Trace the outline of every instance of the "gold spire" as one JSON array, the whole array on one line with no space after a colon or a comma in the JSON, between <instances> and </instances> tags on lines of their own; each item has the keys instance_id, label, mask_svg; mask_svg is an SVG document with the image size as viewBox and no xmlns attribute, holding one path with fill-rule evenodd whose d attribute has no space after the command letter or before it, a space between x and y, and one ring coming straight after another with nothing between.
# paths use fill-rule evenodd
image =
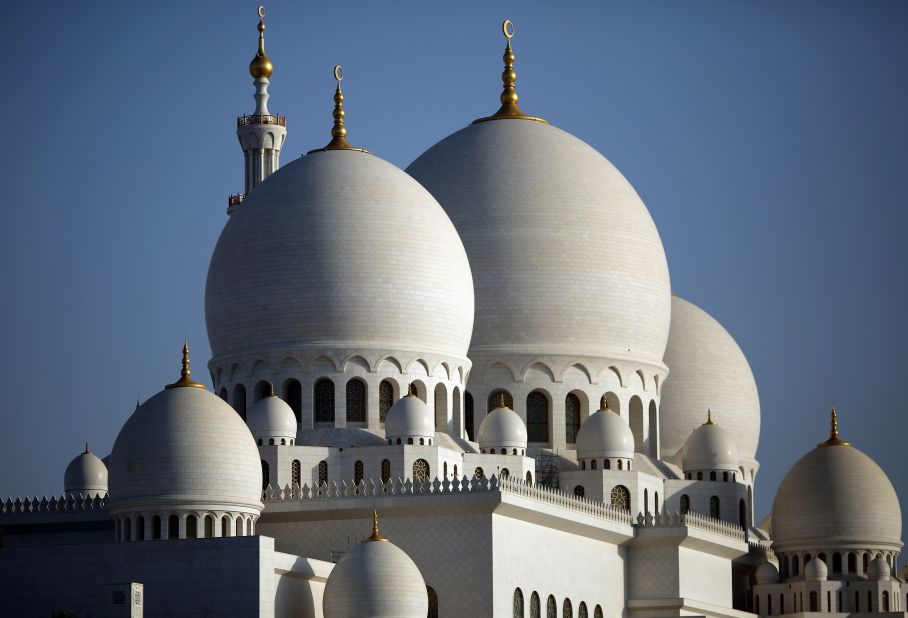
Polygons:
<instances>
[{"instance_id":1,"label":"gold spire","mask_svg":"<svg viewBox=\"0 0 908 618\"><path fill-rule=\"evenodd\" d=\"M600 401L600 410L606 411L609 410L606 395L602 395Z\"/></svg>"},{"instance_id":2,"label":"gold spire","mask_svg":"<svg viewBox=\"0 0 908 618\"><path fill-rule=\"evenodd\" d=\"M416 396L416 390L415 383L411 382L408 386L407 392L407 396Z\"/></svg>"},{"instance_id":3,"label":"gold spire","mask_svg":"<svg viewBox=\"0 0 908 618\"><path fill-rule=\"evenodd\" d=\"M269 382L268 385L268 389L267 396L270 397L274 397L276 396L273 383Z\"/></svg>"},{"instance_id":4,"label":"gold spire","mask_svg":"<svg viewBox=\"0 0 908 618\"><path fill-rule=\"evenodd\" d=\"M818 447L835 446L850 446L852 443L841 440L838 430L837 415L837 411L834 405L833 405L831 413L830 432L830 436L827 441L818 444Z\"/></svg>"},{"instance_id":5,"label":"gold spire","mask_svg":"<svg viewBox=\"0 0 908 618\"><path fill-rule=\"evenodd\" d=\"M708 409L708 415L707 420L705 424L708 425L715 425L716 423L712 420L711 413L711 409Z\"/></svg>"},{"instance_id":6,"label":"gold spire","mask_svg":"<svg viewBox=\"0 0 908 618\"><path fill-rule=\"evenodd\" d=\"M165 386L165 389L168 389L182 387L192 387L205 389L204 385L196 383L191 379L189 352L188 343L184 342L182 350L182 367L180 379L176 382Z\"/></svg>"},{"instance_id":7,"label":"gold spire","mask_svg":"<svg viewBox=\"0 0 908 618\"><path fill-rule=\"evenodd\" d=\"M387 540L380 535L379 528L377 511L373 508L372 515L372 532L371 536L367 538L364 542L372 542L376 541L387 542Z\"/></svg>"},{"instance_id":8,"label":"gold spire","mask_svg":"<svg viewBox=\"0 0 908 618\"><path fill-rule=\"evenodd\" d=\"M87 454L91 453L89 446L89 444L86 440L85 447L85 449L83 453L83 454Z\"/></svg>"},{"instance_id":9,"label":"gold spire","mask_svg":"<svg viewBox=\"0 0 908 618\"><path fill-rule=\"evenodd\" d=\"M497 407L499 408L503 408L507 407L505 403L504 392L500 392L499 402Z\"/></svg>"},{"instance_id":10,"label":"gold spire","mask_svg":"<svg viewBox=\"0 0 908 618\"><path fill-rule=\"evenodd\" d=\"M249 70L253 78L269 78L273 72L273 66L264 49L264 32L266 28L264 21L265 10L263 6L258 6L258 13L260 18L258 26L259 35L258 44L258 49L256 55L250 63Z\"/></svg>"},{"instance_id":11,"label":"gold spire","mask_svg":"<svg viewBox=\"0 0 908 618\"><path fill-rule=\"evenodd\" d=\"M510 40L516 33L512 22L507 18L502 25L502 30L507 40L507 44L503 57L505 67L502 74L503 90L500 97L501 107L494 115L475 120L472 124L499 119L523 119L546 123L544 119L525 115L518 105L519 98L515 86L517 76L514 67L515 55L512 49Z\"/></svg>"},{"instance_id":12,"label":"gold spire","mask_svg":"<svg viewBox=\"0 0 908 618\"><path fill-rule=\"evenodd\" d=\"M368 151L363 149L354 147L349 144L346 139L347 132L344 121L345 113L343 106L344 96L341 87L341 82L343 79L343 69L341 65L334 66L334 77L337 82L336 91L334 97L335 106L333 114L334 121L334 125L331 132L332 139L325 147L309 151L309 153L333 150L345 150L358 151L368 153Z\"/></svg>"}]
</instances>

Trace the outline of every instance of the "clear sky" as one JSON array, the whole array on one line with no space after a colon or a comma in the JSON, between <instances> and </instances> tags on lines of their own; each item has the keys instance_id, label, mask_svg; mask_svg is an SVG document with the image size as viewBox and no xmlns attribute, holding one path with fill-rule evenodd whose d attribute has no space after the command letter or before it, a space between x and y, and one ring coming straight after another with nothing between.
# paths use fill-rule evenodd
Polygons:
<instances>
[{"instance_id":1,"label":"clear sky","mask_svg":"<svg viewBox=\"0 0 908 618\"><path fill-rule=\"evenodd\" d=\"M777 485L787 469L827 434L829 407L836 402L842 434L875 459L890 475L908 516L908 468L904 448L908 425L904 391L908 246L908 3L900 2L287 2L267 4L267 50L274 63L271 109L289 117L284 163L330 139L334 64L343 64L349 139L403 168L434 142L498 108L503 17L514 20L520 106L592 144L621 170L647 203L664 241L674 290L707 310L732 333L748 357L758 382L763 410L756 497L758 518L768 513ZM242 154L235 136L235 117L254 108L248 66L257 45L255 2L33 3L21 4L0 22L0 43L7 66L0 164L5 197L0 232L2 266L0 496L61 492L63 469L87 439L103 457L134 406L176 378L184 334L192 346L197 378L207 377L208 346L203 315L204 282L211 253L224 222L227 194L243 190Z\"/></svg>"}]
</instances>

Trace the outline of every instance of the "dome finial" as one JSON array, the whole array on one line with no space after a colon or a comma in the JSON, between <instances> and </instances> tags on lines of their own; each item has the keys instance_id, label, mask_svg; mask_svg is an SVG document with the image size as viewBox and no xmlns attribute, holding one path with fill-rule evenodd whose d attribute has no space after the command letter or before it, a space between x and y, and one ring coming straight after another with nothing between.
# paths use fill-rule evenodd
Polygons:
<instances>
[{"instance_id":1,"label":"dome finial","mask_svg":"<svg viewBox=\"0 0 908 618\"><path fill-rule=\"evenodd\" d=\"M507 407L505 403L504 392L500 392L498 406L496 407L503 408Z\"/></svg>"},{"instance_id":2,"label":"dome finial","mask_svg":"<svg viewBox=\"0 0 908 618\"><path fill-rule=\"evenodd\" d=\"M708 413L707 420L705 424L708 425L715 425L715 423L712 419L711 413L711 409L709 407L708 409Z\"/></svg>"},{"instance_id":3,"label":"dome finial","mask_svg":"<svg viewBox=\"0 0 908 618\"><path fill-rule=\"evenodd\" d=\"M91 452L89 447L89 443L87 440L85 443L85 449L83 453L83 454L87 454Z\"/></svg>"},{"instance_id":4,"label":"dome finial","mask_svg":"<svg viewBox=\"0 0 908 618\"><path fill-rule=\"evenodd\" d=\"M180 379L176 382L165 386L166 389L181 387L192 387L205 389L204 385L196 383L191 379L189 349L188 344L185 340L182 350L182 367Z\"/></svg>"},{"instance_id":5,"label":"dome finial","mask_svg":"<svg viewBox=\"0 0 908 618\"><path fill-rule=\"evenodd\" d=\"M830 430L830 436L828 440L818 444L818 447L835 446L850 446L851 443L842 440L839 435L837 417L837 411L834 404L831 411Z\"/></svg>"},{"instance_id":6,"label":"dome finial","mask_svg":"<svg viewBox=\"0 0 908 618\"><path fill-rule=\"evenodd\" d=\"M517 77L514 68L514 62L516 58L511 46L511 39L515 33L514 24L507 18L502 25L502 30L507 42L503 58L505 67L502 74L503 90L500 96L501 106L494 115L475 120L472 124L497 119L523 119L546 123L544 119L525 115L518 105L519 98L515 86Z\"/></svg>"},{"instance_id":7,"label":"dome finial","mask_svg":"<svg viewBox=\"0 0 908 618\"><path fill-rule=\"evenodd\" d=\"M252 77L256 79L263 78L269 78L273 72L273 65L266 53L264 47L264 32L266 28L264 21L265 9L261 4L258 8L258 14L260 18L258 25L259 38L258 41L258 49L256 55L250 63L249 70Z\"/></svg>"},{"instance_id":8,"label":"dome finial","mask_svg":"<svg viewBox=\"0 0 908 618\"><path fill-rule=\"evenodd\" d=\"M349 144L346 139L345 116L343 105L344 96L341 87L341 83L343 79L343 69L341 65L335 65L333 72L334 77L337 83L336 90L334 97L335 106L333 114L334 121L334 125L331 132L332 139L325 147L309 151L309 153L333 150L347 150L365 152L369 152L363 149L354 147Z\"/></svg>"},{"instance_id":9,"label":"dome finial","mask_svg":"<svg viewBox=\"0 0 908 618\"><path fill-rule=\"evenodd\" d=\"M416 388L415 383L412 382L408 384L407 392L407 396L416 396Z\"/></svg>"},{"instance_id":10,"label":"dome finial","mask_svg":"<svg viewBox=\"0 0 908 618\"><path fill-rule=\"evenodd\" d=\"M269 381L268 386L268 392L267 396L271 397L275 397L276 396L273 383Z\"/></svg>"},{"instance_id":11,"label":"dome finial","mask_svg":"<svg viewBox=\"0 0 908 618\"><path fill-rule=\"evenodd\" d=\"M373 508L372 515L372 532L371 536L366 539L365 542L369 542L380 541L386 542L388 540L380 536L377 511Z\"/></svg>"},{"instance_id":12,"label":"dome finial","mask_svg":"<svg viewBox=\"0 0 908 618\"><path fill-rule=\"evenodd\" d=\"M603 394L600 399L600 410L606 411L609 410L608 405L607 397Z\"/></svg>"}]
</instances>

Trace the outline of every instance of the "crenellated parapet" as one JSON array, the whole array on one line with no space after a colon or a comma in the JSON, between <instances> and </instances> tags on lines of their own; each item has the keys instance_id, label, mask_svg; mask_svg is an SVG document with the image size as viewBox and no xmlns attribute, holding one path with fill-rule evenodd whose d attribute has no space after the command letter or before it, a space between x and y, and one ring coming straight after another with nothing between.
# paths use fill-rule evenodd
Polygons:
<instances>
[{"instance_id":1,"label":"crenellated parapet","mask_svg":"<svg viewBox=\"0 0 908 618\"><path fill-rule=\"evenodd\" d=\"M106 509L109 499L107 493L92 495L70 493L58 496L44 497L8 498L0 502L0 515L17 515L31 513L72 512L101 511Z\"/></svg>"}]
</instances>

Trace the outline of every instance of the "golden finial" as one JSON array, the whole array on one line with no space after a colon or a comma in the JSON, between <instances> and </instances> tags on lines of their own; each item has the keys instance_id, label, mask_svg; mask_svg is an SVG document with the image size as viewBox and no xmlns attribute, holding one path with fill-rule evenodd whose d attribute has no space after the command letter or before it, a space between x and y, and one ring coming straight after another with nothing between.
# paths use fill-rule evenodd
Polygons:
<instances>
[{"instance_id":1,"label":"golden finial","mask_svg":"<svg viewBox=\"0 0 908 618\"><path fill-rule=\"evenodd\" d=\"M89 446L89 444L86 440L85 445L85 449L83 453L83 454L87 454L91 453Z\"/></svg>"},{"instance_id":2,"label":"golden finial","mask_svg":"<svg viewBox=\"0 0 908 618\"><path fill-rule=\"evenodd\" d=\"M270 397L274 397L276 396L273 383L269 382L268 385L268 391L267 396Z\"/></svg>"},{"instance_id":3,"label":"golden finial","mask_svg":"<svg viewBox=\"0 0 908 618\"><path fill-rule=\"evenodd\" d=\"M507 407L505 403L505 399L504 392L500 392L499 397L498 408L503 408Z\"/></svg>"},{"instance_id":4,"label":"golden finial","mask_svg":"<svg viewBox=\"0 0 908 618\"><path fill-rule=\"evenodd\" d=\"M264 47L264 32L266 28L264 21L265 10L263 6L258 6L258 14L260 18L258 25L259 38L258 41L258 49L256 55L250 63L249 70L253 78L269 78L273 72L273 65L266 53Z\"/></svg>"},{"instance_id":5,"label":"golden finial","mask_svg":"<svg viewBox=\"0 0 908 618\"><path fill-rule=\"evenodd\" d=\"M336 65L333 71L334 77L337 83L336 90L334 97L335 106L333 114L334 121L334 125L331 132L332 140L325 147L309 151L309 153L333 150L345 150L358 151L368 153L368 151L363 149L354 147L349 144L346 139L347 131L345 127L345 112L343 108L343 104L344 96L341 87L341 83L343 79L343 69L341 65Z\"/></svg>"},{"instance_id":6,"label":"golden finial","mask_svg":"<svg viewBox=\"0 0 908 618\"><path fill-rule=\"evenodd\" d=\"M850 446L852 443L841 440L838 430L837 411L834 404L831 411L830 432L830 436L828 440L818 444L818 447L835 446Z\"/></svg>"},{"instance_id":7,"label":"golden finial","mask_svg":"<svg viewBox=\"0 0 908 618\"><path fill-rule=\"evenodd\" d=\"M372 532L371 536L366 539L365 542L371 542L378 541L387 542L387 539L381 537L379 530L378 517L377 512L374 508L372 514Z\"/></svg>"},{"instance_id":8,"label":"golden finial","mask_svg":"<svg viewBox=\"0 0 908 618\"><path fill-rule=\"evenodd\" d=\"M205 389L204 385L196 383L191 379L189 352L188 343L184 342L182 350L182 367L180 379L176 382L165 386L165 389L168 389L180 387L192 387Z\"/></svg>"},{"instance_id":9,"label":"golden finial","mask_svg":"<svg viewBox=\"0 0 908 618\"><path fill-rule=\"evenodd\" d=\"M708 425L715 425L716 423L712 420L711 413L711 409L708 409L708 415L707 420L705 424Z\"/></svg>"},{"instance_id":10,"label":"golden finial","mask_svg":"<svg viewBox=\"0 0 908 618\"><path fill-rule=\"evenodd\" d=\"M407 396L416 396L416 388L415 383L411 382L408 386L407 392Z\"/></svg>"},{"instance_id":11,"label":"golden finial","mask_svg":"<svg viewBox=\"0 0 908 618\"><path fill-rule=\"evenodd\" d=\"M609 410L606 395L602 395L600 401L600 410L606 411Z\"/></svg>"},{"instance_id":12,"label":"golden finial","mask_svg":"<svg viewBox=\"0 0 908 618\"><path fill-rule=\"evenodd\" d=\"M503 90L500 97L501 107L494 115L475 120L472 124L499 119L523 119L546 123L544 119L525 115L518 105L519 98L515 86L517 76L514 67L515 55L511 46L511 39L515 33L514 24L507 18L502 25L502 30L507 41L506 47L503 57L505 67L502 74Z\"/></svg>"}]
</instances>

